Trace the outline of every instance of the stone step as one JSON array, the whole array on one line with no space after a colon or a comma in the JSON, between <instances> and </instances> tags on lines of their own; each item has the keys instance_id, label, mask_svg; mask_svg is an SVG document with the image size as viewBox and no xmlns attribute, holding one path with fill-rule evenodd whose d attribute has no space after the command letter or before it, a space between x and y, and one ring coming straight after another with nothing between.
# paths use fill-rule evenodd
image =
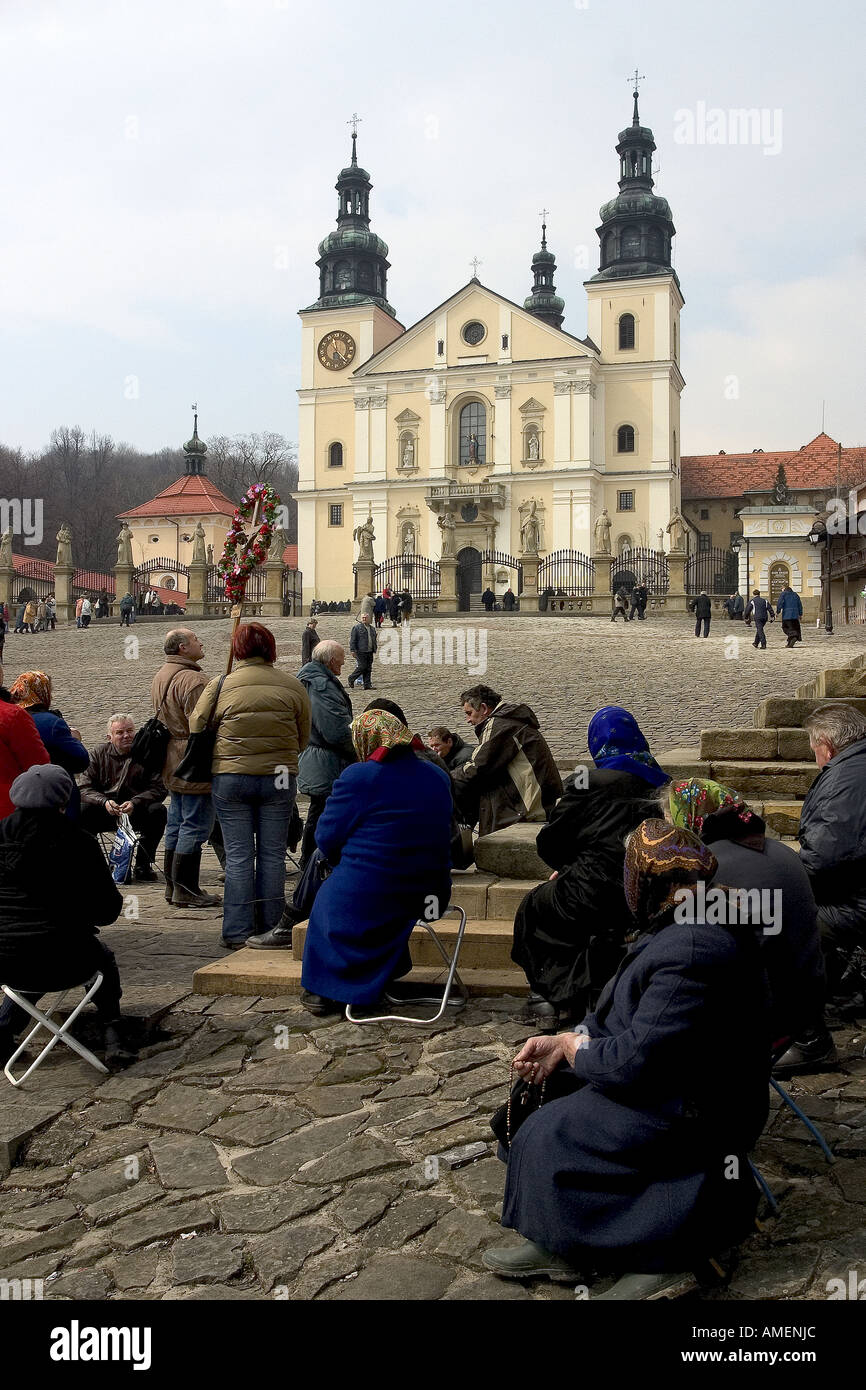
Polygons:
<instances>
[{"instance_id":1,"label":"stone step","mask_svg":"<svg viewBox=\"0 0 866 1390\"><path fill-rule=\"evenodd\" d=\"M452 873L452 884L451 901L452 905L462 907L469 918L480 919L486 918L488 911L489 890L498 881L495 876L476 870Z\"/></svg>"},{"instance_id":2,"label":"stone step","mask_svg":"<svg viewBox=\"0 0 866 1390\"><path fill-rule=\"evenodd\" d=\"M740 792L747 799L753 802L803 799L819 771L814 761L718 759L703 760L698 757L698 750L676 750L676 755L663 755L657 760L676 781L686 777L698 777L718 781Z\"/></svg>"},{"instance_id":3,"label":"stone step","mask_svg":"<svg viewBox=\"0 0 866 1390\"><path fill-rule=\"evenodd\" d=\"M796 837L798 833L802 802L794 800L776 801L768 800L763 803L763 810L759 812L765 821L768 828L785 837Z\"/></svg>"},{"instance_id":4,"label":"stone step","mask_svg":"<svg viewBox=\"0 0 866 1390\"><path fill-rule=\"evenodd\" d=\"M536 852L535 842L542 823L522 822L479 838L475 845L475 863L480 871L506 879L530 879L536 882L549 876L550 870Z\"/></svg>"},{"instance_id":5,"label":"stone step","mask_svg":"<svg viewBox=\"0 0 866 1390\"><path fill-rule=\"evenodd\" d=\"M827 668L817 674L815 679L797 688L796 693L798 698L822 698L845 699L850 696L859 697L866 696L866 669L860 664L836 668Z\"/></svg>"},{"instance_id":6,"label":"stone step","mask_svg":"<svg viewBox=\"0 0 866 1390\"><path fill-rule=\"evenodd\" d=\"M808 733L800 727L751 727L753 728L701 730L700 739L700 755L702 760L731 759L742 761L748 759L762 760L809 761L812 757Z\"/></svg>"},{"instance_id":7,"label":"stone step","mask_svg":"<svg viewBox=\"0 0 866 1390\"><path fill-rule=\"evenodd\" d=\"M754 717L754 724L757 729L772 728L802 730L803 719L814 710L827 702L826 698L797 698L776 695L767 697L758 704ZM845 702L866 715L866 697L846 697Z\"/></svg>"},{"instance_id":8,"label":"stone step","mask_svg":"<svg viewBox=\"0 0 866 1390\"><path fill-rule=\"evenodd\" d=\"M515 968L510 955L513 938L513 918L468 919L460 957L460 968L491 970L511 970ZM414 967L435 967L443 962L428 932L423 928L416 928L410 938L410 953ZM458 931L458 918L449 916L436 926L437 933L449 954L453 949ZM292 957L298 961L302 961L308 923L301 923L294 928Z\"/></svg>"},{"instance_id":9,"label":"stone step","mask_svg":"<svg viewBox=\"0 0 866 1390\"><path fill-rule=\"evenodd\" d=\"M206 995L234 995L270 998L300 994L302 964L285 951L241 950L196 971L193 978L193 992ZM510 970L459 969L460 976L470 995L476 996L509 995L525 997L530 991L522 971L512 965ZM414 969L406 979L413 982L442 983L445 977L444 966Z\"/></svg>"}]
</instances>

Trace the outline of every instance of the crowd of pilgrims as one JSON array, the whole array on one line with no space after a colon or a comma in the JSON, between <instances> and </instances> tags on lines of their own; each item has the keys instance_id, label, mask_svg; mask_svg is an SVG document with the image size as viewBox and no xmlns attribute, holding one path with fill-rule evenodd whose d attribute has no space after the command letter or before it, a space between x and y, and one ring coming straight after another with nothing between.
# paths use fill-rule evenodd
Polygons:
<instances>
[{"instance_id":1,"label":"crowd of pilgrims","mask_svg":"<svg viewBox=\"0 0 866 1390\"><path fill-rule=\"evenodd\" d=\"M620 1275L610 1298L671 1297L704 1276L751 1230L759 1197L748 1156L767 1120L769 1079L838 1064L825 1010L859 1010L866 985L866 718L850 705L829 701L805 720L819 772L802 808L798 850L779 841L736 789L703 779L671 779L659 765L634 717L619 705L599 709L587 728L590 768L579 767L563 782L532 708L481 684L462 692L463 734L441 719L419 737L395 702L377 698L357 715L341 676L346 650L311 631L297 677L277 667L274 634L252 621L234 632L232 674L210 679L201 666L204 645L189 628L171 631L150 701L169 738L158 769L135 762L133 716L112 715L105 742L90 752L53 704L47 673L29 670L0 692L0 980L32 998L104 974L96 1003L111 1065L122 1066L135 1056L123 1031L118 966L97 931L118 918L123 902L98 837L127 815L139 841L133 876L151 880L161 840L167 908L221 908L224 948L291 949L293 927L307 918L301 1001L315 1015L441 1002L439 989L410 980L409 937L418 918L449 907L453 873L472 868L472 835L537 822L537 851L553 872L525 895L516 913L512 954L531 986L528 1008L539 1029L514 1058L512 1102L492 1122L508 1170L501 1224L519 1233L519 1243L485 1252L484 1262L500 1276L571 1278L597 1271ZM209 781L178 776L189 738L208 731L214 740ZM8 997L0 1007L0 1060L8 1059L25 1018ZM198 884L202 850L208 839L221 860L224 900ZM301 878L286 903L286 854L300 844ZM299 791L310 800L303 831L295 801Z\"/></svg>"}]
</instances>

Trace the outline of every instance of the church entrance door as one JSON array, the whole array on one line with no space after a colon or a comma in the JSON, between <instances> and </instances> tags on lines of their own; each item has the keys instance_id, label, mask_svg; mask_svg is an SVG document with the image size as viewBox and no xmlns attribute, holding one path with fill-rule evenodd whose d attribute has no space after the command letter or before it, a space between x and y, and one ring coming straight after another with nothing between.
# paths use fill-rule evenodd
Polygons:
<instances>
[{"instance_id":1,"label":"church entrance door","mask_svg":"<svg viewBox=\"0 0 866 1390\"><path fill-rule=\"evenodd\" d=\"M466 547L457 553L458 566L456 579L457 583L458 610L462 612L469 611L470 605L470 596L474 593L481 595L482 589L482 559L481 552L473 547Z\"/></svg>"}]
</instances>

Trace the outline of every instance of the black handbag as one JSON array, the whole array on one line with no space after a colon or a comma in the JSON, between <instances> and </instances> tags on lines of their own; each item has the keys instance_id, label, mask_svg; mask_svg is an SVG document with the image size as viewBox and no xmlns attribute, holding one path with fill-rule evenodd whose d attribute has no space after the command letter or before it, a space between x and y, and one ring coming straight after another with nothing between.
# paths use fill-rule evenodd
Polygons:
<instances>
[{"instance_id":1,"label":"black handbag","mask_svg":"<svg viewBox=\"0 0 866 1390\"><path fill-rule=\"evenodd\" d=\"M213 754L217 732L211 725L218 702L222 686L227 676L223 675L219 680L214 701L204 729L189 736L185 752L173 775L175 779L190 783L206 783L211 781Z\"/></svg>"},{"instance_id":2,"label":"black handbag","mask_svg":"<svg viewBox=\"0 0 866 1390\"><path fill-rule=\"evenodd\" d=\"M165 764L167 749L172 737L171 730L159 719L171 686L181 671L177 671L170 679L156 713L138 729L132 743L130 753L130 763L139 765L145 772L151 775L161 773Z\"/></svg>"},{"instance_id":3,"label":"black handbag","mask_svg":"<svg viewBox=\"0 0 866 1390\"><path fill-rule=\"evenodd\" d=\"M331 872L331 867L321 850L315 848L312 853L295 889L292 901L292 913L298 922L305 920L310 916L316 896L321 885Z\"/></svg>"}]
</instances>

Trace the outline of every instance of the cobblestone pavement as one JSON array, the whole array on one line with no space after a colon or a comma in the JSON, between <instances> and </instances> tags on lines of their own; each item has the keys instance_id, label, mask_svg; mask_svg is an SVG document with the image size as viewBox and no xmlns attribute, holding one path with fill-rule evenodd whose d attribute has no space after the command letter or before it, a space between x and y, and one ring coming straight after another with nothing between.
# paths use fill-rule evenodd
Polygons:
<instances>
[{"instance_id":1,"label":"cobblestone pavement","mask_svg":"<svg viewBox=\"0 0 866 1390\"><path fill-rule=\"evenodd\" d=\"M191 995L192 971L218 956L219 912L167 910L158 885L131 888L124 917L102 935L118 956L125 992L124 1009L142 1039L140 1062L107 1079L59 1046L19 1092L0 1079L0 1170L13 1165L0 1184L0 1278L41 1278L46 1299L572 1299L568 1285L498 1281L479 1262L485 1246L513 1239L496 1224L504 1174L488 1126L489 1113L505 1098L509 1059L529 1032L516 998L476 1000L432 1030L400 1025L357 1027L336 1019L315 1020L294 1000ZM721 636L696 648L686 629L662 622L611 632L599 621L520 620L491 626L488 679L536 706L557 752L580 752L587 717L597 705L615 699L631 705L661 748L695 739L702 724L749 721L755 701L765 693L782 692L856 650L864 634L855 629L829 641L810 632L804 649L724 661ZM703 1295L708 1299L826 1299L827 1282L866 1260L866 1030L849 1022L835 1029L841 1069L796 1081L792 1088L838 1156L831 1168L796 1119L776 1107L755 1158L780 1201L779 1214L746 1242L731 1287ZM7 680L26 666L45 666L56 678L56 702L92 744L112 708L146 714L145 694L165 627L141 624L139 660L124 660L120 629L70 630L7 642ZM451 668L382 668L374 675L378 690L400 699L417 725L450 710L467 677ZM207 669L217 671L229 624L203 624ZM275 623L284 664L292 669L302 622ZM439 1155L470 1144L483 1145L474 1161L453 1169ZM215 889L217 864L208 854L202 882ZM94 1044L93 1024L81 1019L76 1034ZM320 627L343 637L343 615Z\"/></svg>"},{"instance_id":2,"label":"cobblestone pavement","mask_svg":"<svg viewBox=\"0 0 866 1390\"><path fill-rule=\"evenodd\" d=\"M697 744L701 728L751 726L755 704L767 694L789 694L825 667L843 664L866 645L866 628L846 627L832 636L804 627L804 644L790 651L784 647L779 624L769 630L767 652L753 650L749 629L714 618L709 639L695 639L689 618L653 618L627 625L594 618L511 617L502 614L480 622L448 618L438 624L412 623L413 642L421 644L421 627L434 634L437 627L467 634L466 650L479 652L486 637L486 673L455 665L387 664L377 659L372 673L375 692L401 702L413 727L421 731L443 720L458 729L464 722L458 694L481 679L511 699L530 702L539 717L541 728L557 757L586 751L586 727L593 712L607 703L623 704L637 716L655 752ZM7 685L23 668L47 669L54 677L56 705L91 745L103 736L105 719L113 711L130 711L138 721L149 715L148 692L171 620L151 621L127 629L106 621L83 632L71 627L44 634L8 636L4 664ZM205 647L204 668L213 675L224 669L230 623L229 619L198 624ZM279 665L291 671L298 670L303 619L279 619L270 624L277 637ZM322 615L318 633L348 643L351 615ZM726 640L739 638L739 656L726 658ZM352 695L360 710L367 701L360 690ZM382 631L383 640L393 631L388 624Z\"/></svg>"}]
</instances>

